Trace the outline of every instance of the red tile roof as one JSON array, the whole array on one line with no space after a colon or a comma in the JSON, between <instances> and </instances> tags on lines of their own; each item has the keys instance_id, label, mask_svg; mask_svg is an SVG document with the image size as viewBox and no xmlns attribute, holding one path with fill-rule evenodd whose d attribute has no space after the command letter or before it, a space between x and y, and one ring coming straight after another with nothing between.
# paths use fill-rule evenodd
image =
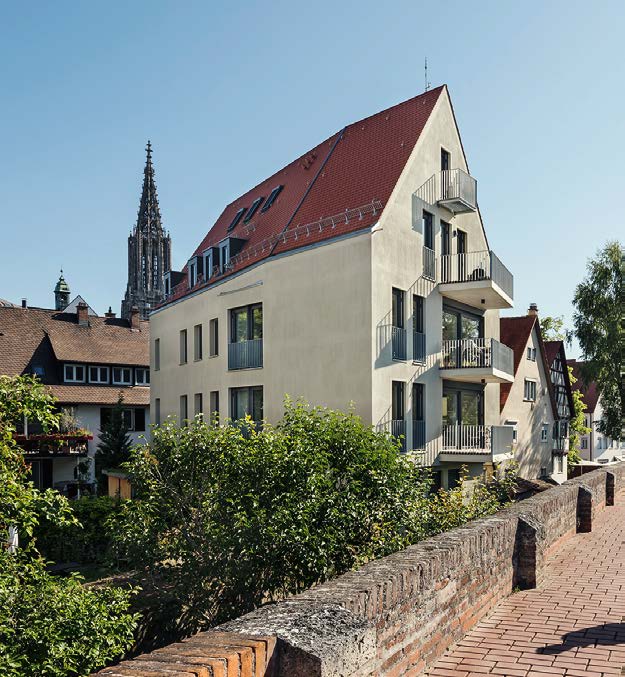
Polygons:
<instances>
[{"instance_id":1,"label":"red tile roof","mask_svg":"<svg viewBox=\"0 0 625 677\"><path fill-rule=\"evenodd\" d=\"M549 364L551 365L555 359L559 352L563 347L564 343L560 340L555 340L553 341L545 341L545 347L547 359Z\"/></svg>"},{"instance_id":2,"label":"red tile roof","mask_svg":"<svg viewBox=\"0 0 625 677\"><path fill-rule=\"evenodd\" d=\"M52 385L48 388L61 404L115 405L121 392L126 406L150 406L150 387L140 386L129 387L86 385Z\"/></svg>"},{"instance_id":3,"label":"red tile roof","mask_svg":"<svg viewBox=\"0 0 625 677\"><path fill-rule=\"evenodd\" d=\"M590 382L587 386L582 375L582 367L584 363L574 360L567 360L567 365L571 366L573 371L574 377L578 380L572 386L572 391L581 391L583 395L583 400L587 408L587 413L594 413L600 396L600 394L596 382Z\"/></svg>"},{"instance_id":4,"label":"red tile roof","mask_svg":"<svg viewBox=\"0 0 625 677\"><path fill-rule=\"evenodd\" d=\"M377 222L433 109L446 86L441 86L346 127L294 161L228 205L194 253L199 255L229 235L247 240L230 273L238 271L273 255L367 228ZM264 214L260 208L248 225L241 220L230 234L227 229L239 209L250 206L257 197L267 198L272 190L279 185L285 186L274 203ZM186 278L175 289L168 302L184 296L189 290ZM328 217L338 217L324 225L318 222ZM345 218L345 210L356 210L349 218Z\"/></svg>"}]
</instances>

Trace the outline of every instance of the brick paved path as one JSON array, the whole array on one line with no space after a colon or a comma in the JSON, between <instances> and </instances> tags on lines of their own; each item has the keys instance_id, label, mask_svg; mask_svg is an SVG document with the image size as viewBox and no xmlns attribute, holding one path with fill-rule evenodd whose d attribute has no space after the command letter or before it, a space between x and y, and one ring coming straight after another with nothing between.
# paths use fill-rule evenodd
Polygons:
<instances>
[{"instance_id":1,"label":"brick paved path","mask_svg":"<svg viewBox=\"0 0 625 677\"><path fill-rule=\"evenodd\" d=\"M516 677L547 677L551 675L571 677L598 677L625 674L625 494L620 494L614 507L608 507L596 517L592 533L577 535L565 543L549 561L544 582L539 589L516 593L499 605L493 613L480 623L451 651L441 658L427 674L431 677L482 677L486 674Z\"/></svg>"}]
</instances>

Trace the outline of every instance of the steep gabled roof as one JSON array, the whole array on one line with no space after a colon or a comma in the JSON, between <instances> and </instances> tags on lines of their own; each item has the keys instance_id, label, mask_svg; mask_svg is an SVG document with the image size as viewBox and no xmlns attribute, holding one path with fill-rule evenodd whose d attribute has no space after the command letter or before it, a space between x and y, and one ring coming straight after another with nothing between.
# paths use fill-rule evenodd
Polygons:
<instances>
[{"instance_id":1,"label":"steep gabled roof","mask_svg":"<svg viewBox=\"0 0 625 677\"><path fill-rule=\"evenodd\" d=\"M532 332L535 328L537 334L539 351L542 361L553 412L557 413L557 406L551 380L550 368L545 345L542 336L541 328L536 315L526 315L518 317L506 317L500 318L500 341L512 349L514 356L514 376L516 377L521 361L525 354L527 345ZM500 412L502 412L506 403L511 390L512 384L500 384Z\"/></svg>"},{"instance_id":2,"label":"steep gabled roof","mask_svg":"<svg viewBox=\"0 0 625 677\"><path fill-rule=\"evenodd\" d=\"M377 222L438 100L445 89L443 85L346 127L309 151L244 194L227 206L195 251L196 257L229 236L246 240L229 273L235 272L274 255L371 227ZM239 209L248 208L259 197L267 198L277 186L284 186L273 205L263 213L261 206L247 224L243 217L229 234L228 229ZM168 301L182 297L189 291L186 277L176 288ZM318 223L327 217L328 223Z\"/></svg>"},{"instance_id":3,"label":"steep gabled roof","mask_svg":"<svg viewBox=\"0 0 625 677\"><path fill-rule=\"evenodd\" d=\"M586 413L594 413L600 396L600 394L596 382L590 382L587 386L584 380L582 373L583 362L572 359L567 361L567 365L572 367L573 374L577 381L571 386L573 391L580 391L583 396L583 400L586 405Z\"/></svg>"}]
</instances>

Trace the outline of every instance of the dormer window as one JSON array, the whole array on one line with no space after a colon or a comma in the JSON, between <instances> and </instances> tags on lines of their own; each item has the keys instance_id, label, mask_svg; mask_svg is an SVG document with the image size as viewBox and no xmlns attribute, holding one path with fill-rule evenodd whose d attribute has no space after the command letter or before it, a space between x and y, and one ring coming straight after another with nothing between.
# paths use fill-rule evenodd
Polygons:
<instances>
[{"instance_id":1,"label":"dormer window","mask_svg":"<svg viewBox=\"0 0 625 677\"><path fill-rule=\"evenodd\" d=\"M104 384L108 384L109 380L109 367L103 366L90 366L88 370L90 383Z\"/></svg>"},{"instance_id":2,"label":"dormer window","mask_svg":"<svg viewBox=\"0 0 625 677\"><path fill-rule=\"evenodd\" d=\"M148 368L135 368L135 385L142 385L146 386L150 384L150 374Z\"/></svg>"},{"instance_id":3,"label":"dormer window","mask_svg":"<svg viewBox=\"0 0 625 677\"><path fill-rule=\"evenodd\" d=\"M204 251L203 258L203 263L205 274L205 280L209 280L213 275L215 267L219 265L219 248L211 247Z\"/></svg>"},{"instance_id":4,"label":"dormer window","mask_svg":"<svg viewBox=\"0 0 625 677\"><path fill-rule=\"evenodd\" d=\"M114 367L112 371L113 375L113 385L132 385L132 369L128 367Z\"/></svg>"},{"instance_id":5,"label":"dormer window","mask_svg":"<svg viewBox=\"0 0 625 677\"><path fill-rule=\"evenodd\" d=\"M263 201L264 197L261 196L254 200L247 213L244 220L244 223L248 223L251 220Z\"/></svg>"},{"instance_id":6,"label":"dormer window","mask_svg":"<svg viewBox=\"0 0 625 677\"><path fill-rule=\"evenodd\" d=\"M219 244L219 270L223 273L226 269L230 262L230 244L229 239Z\"/></svg>"},{"instance_id":7,"label":"dormer window","mask_svg":"<svg viewBox=\"0 0 625 677\"><path fill-rule=\"evenodd\" d=\"M238 224L246 211L246 208L242 208L238 210L229 226L228 227L227 232L231 232Z\"/></svg>"},{"instance_id":8,"label":"dormer window","mask_svg":"<svg viewBox=\"0 0 625 677\"><path fill-rule=\"evenodd\" d=\"M167 297L171 295L171 275L169 272L164 275L164 291L165 297Z\"/></svg>"},{"instance_id":9,"label":"dormer window","mask_svg":"<svg viewBox=\"0 0 625 677\"><path fill-rule=\"evenodd\" d=\"M203 272L203 264L204 260L203 257L195 256L189 260L188 267L188 272L189 288L193 287L198 283L199 277Z\"/></svg>"},{"instance_id":10,"label":"dormer window","mask_svg":"<svg viewBox=\"0 0 625 677\"><path fill-rule=\"evenodd\" d=\"M83 365L69 364L64 364L64 381L67 383L85 383L85 368Z\"/></svg>"}]
</instances>

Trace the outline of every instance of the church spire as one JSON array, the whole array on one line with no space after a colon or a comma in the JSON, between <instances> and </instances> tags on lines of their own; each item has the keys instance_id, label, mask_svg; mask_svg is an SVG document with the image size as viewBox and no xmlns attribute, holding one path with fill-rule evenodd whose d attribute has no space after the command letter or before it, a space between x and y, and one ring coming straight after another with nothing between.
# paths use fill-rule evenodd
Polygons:
<instances>
[{"instance_id":1,"label":"church spire","mask_svg":"<svg viewBox=\"0 0 625 677\"><path fill-rule=\"evenodd\" d=\"M143 186L136 227L137 231L147 234L151 232L162 230L161 217L156 185L154 176L155 174L152 162L152 147L149 139L146 148L146 161L144 171Z\"/></svg>"},{"instance_id":2,"label":"church spire","mask_svg":"<svg viewBox=\"0 0 625 677\"><path fill-rule=\"evenodd\" d=\"M152 145L148 139L146 150L146 157L141 198L136 223L128 239L128 282L125 296L122 302L122 317L129 318L131 309L135 306L139 308L142 319L147 319L150 311L164 299L164 275L170 270L171 254L171 243L169 235L165 233L162 224L155 179L154 167L152 161Z\"/></svg>"}]
</instances>

